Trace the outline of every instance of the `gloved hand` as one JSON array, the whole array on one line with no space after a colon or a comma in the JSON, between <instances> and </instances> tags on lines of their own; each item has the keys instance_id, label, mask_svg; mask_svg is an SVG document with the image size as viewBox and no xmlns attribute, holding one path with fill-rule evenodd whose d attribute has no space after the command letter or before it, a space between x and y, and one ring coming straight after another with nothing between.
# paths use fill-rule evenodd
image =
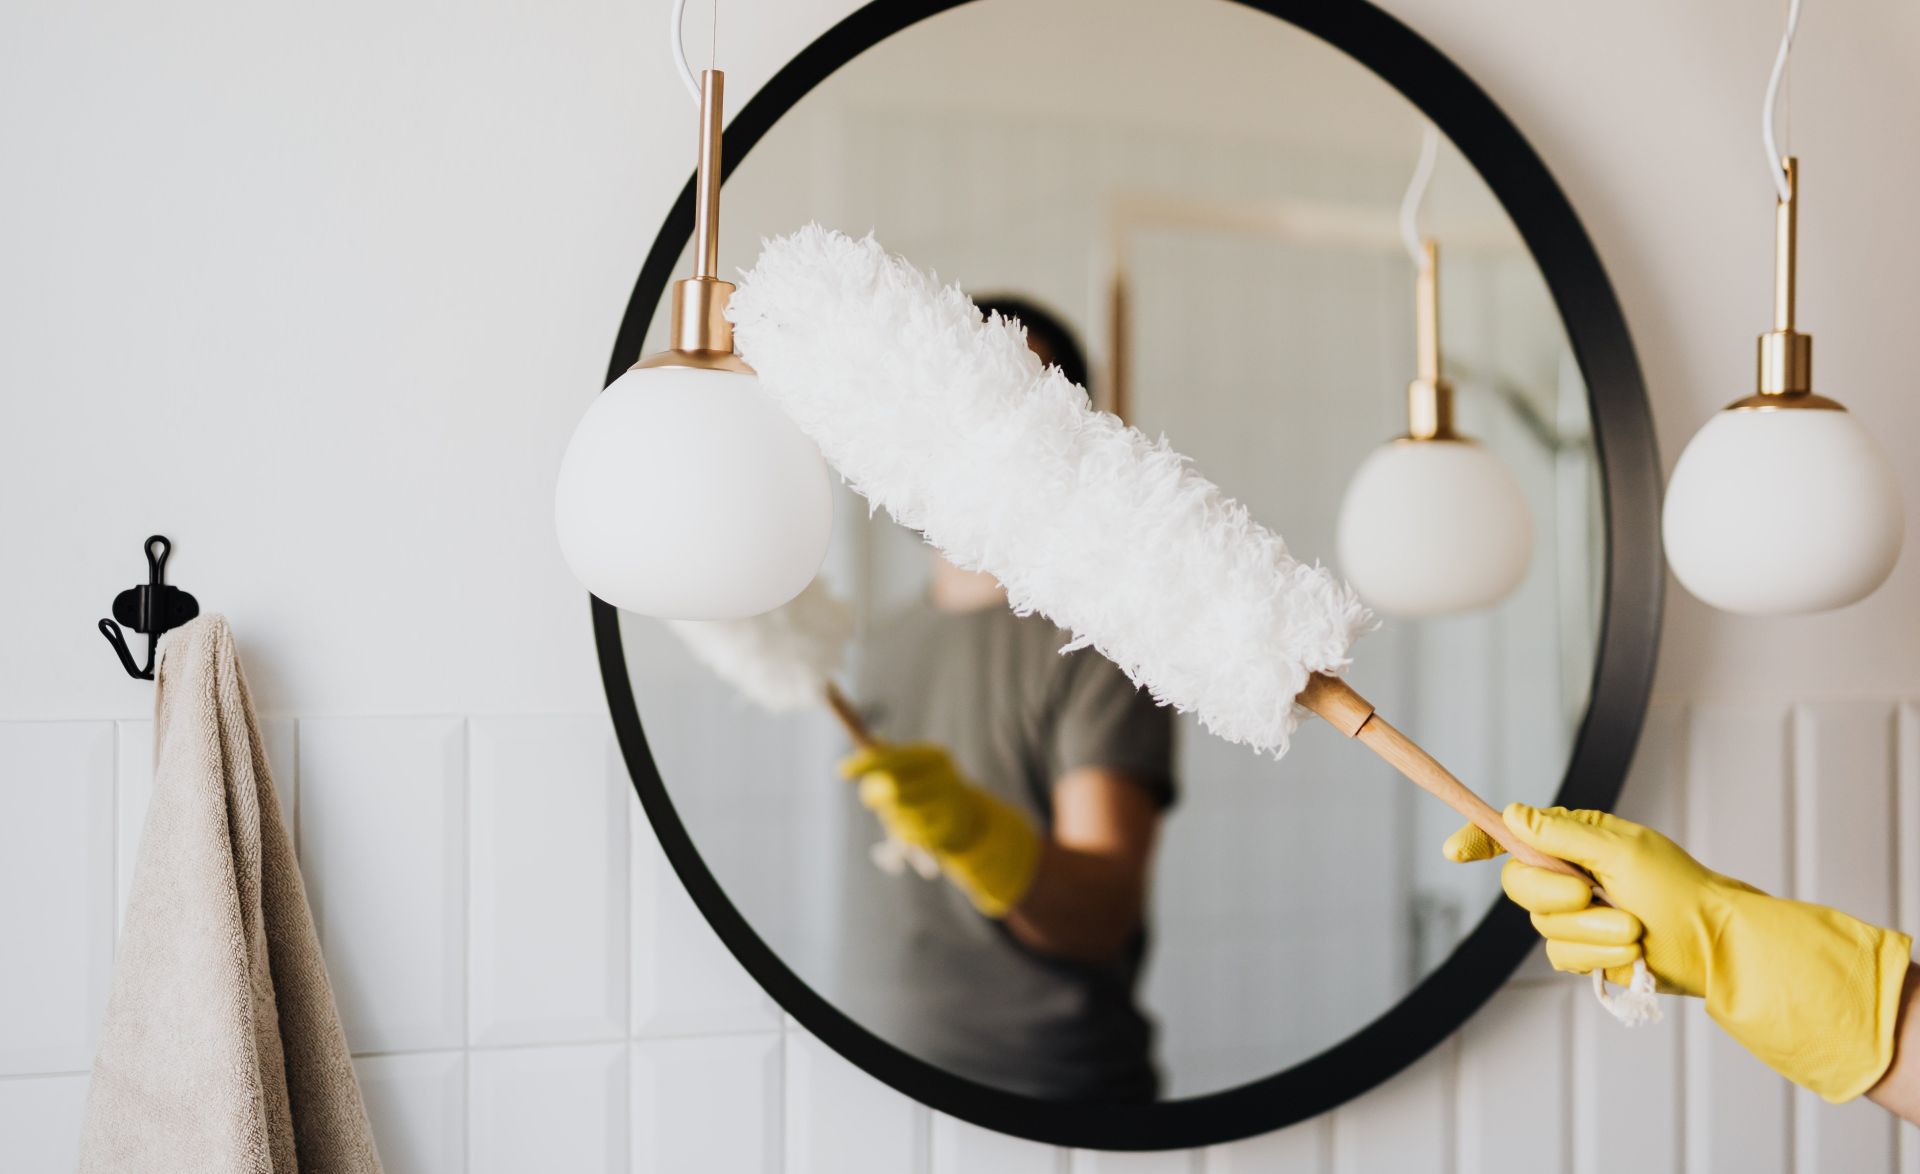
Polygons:
<instances>
[{"instance_id":1,"label":"gloved hand","mask_svg":"<svg viewBox=\"0 0 1920 1174\"><path fill-rule=\"evenodd\" d=\"M1027 815L962 777L948 753L936 744L880 744L856 753L840 764L842 776L859 781L859 797L895 838L931 852L947 875L987 917L1002 918L1017 904L1031 883L1040 855L1040 838Z\"/></svg>"},{"instance_id":2,"label":"gloved hand","mask_svg":"<svg viewBox=\"0 0 1920 1174\"><path fill-rule=\"evenodd\" d=\"M1599 811L1533 808L1516 802L1502 816L1521 841L1590 871L1615 907L1596 906L1585 882L1509 860L1501 878L1508 897L1529 910L1556 969L1583 973L1602 967L1610 980L1624 984L1634 959L1643 958L1662 990L1705 998L1708 1014L1734 1038L1780 1074L1836 1103L1856 1097L1877 1083L1893 1059L1895 1031L1913 942L1908 935L1871 926L1830 908L1780 899L1705 868L1672 841L1650 829ZM1489 860L1501 849L1471 825L1450 836L1443 851L1455 861Z\"/></svg>"}]
</instances>

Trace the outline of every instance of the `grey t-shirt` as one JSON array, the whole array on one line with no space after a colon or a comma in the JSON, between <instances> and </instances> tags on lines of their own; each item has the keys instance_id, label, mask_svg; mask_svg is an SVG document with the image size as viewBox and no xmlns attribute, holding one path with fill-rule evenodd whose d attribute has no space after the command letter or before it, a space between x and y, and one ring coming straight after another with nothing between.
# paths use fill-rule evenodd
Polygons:
<instances>
[{"instance_id":1,"label":"grey t-shirt","mask_svg":"<svg viewBox=\"0 0 1920 1174\"><path fill-rule=\"evenodd\" d=\"M847 868L849 926L840 980L853 1016L902 1049L970 1079L1013 1091L1056 1099L1138 1101L1153 1099L1159 1085L1151 1054L1153 1029L1133 998L1146 946L1144 933L1120 962L1096 966L1043 956L1015 939L1003 925L980 915L950 883L882 875L861 860ZM967 778L1026 811L1043 830L1052 824L1051 793L1055 781L1078 767L1108 767L1143 786L1164 807L1172 802L1172 715L1091 649L1061 656L1068 635L1041 617L1018 617L1002 606L952 614L921 605L877 628L858 688L860 706L880 736L891 741L930 741L946 746ZM850 800L851 847L860 852L882 835L871 815Z\"/></svg>"}]
</instances>

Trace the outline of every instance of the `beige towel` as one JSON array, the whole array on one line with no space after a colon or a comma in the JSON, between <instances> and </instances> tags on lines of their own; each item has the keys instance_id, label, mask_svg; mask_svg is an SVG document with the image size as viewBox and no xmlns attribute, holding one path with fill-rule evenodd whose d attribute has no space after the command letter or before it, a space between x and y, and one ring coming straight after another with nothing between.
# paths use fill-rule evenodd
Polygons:
<instances>
[{"instance_id":1,"label":"beige towel","mask_svg":"<svg viewBox=\"0 0 1920 1174\"><path fill-rule=\"evenodd\" d=\"M81 1171L153 1174L377 1174L380 1168L293 850L275 799L256 719L226 621L210 614L163 636L158 654L154 786L117 953L111 996L94 1065L82 1143Z\"/></svg>"}]
</instances>

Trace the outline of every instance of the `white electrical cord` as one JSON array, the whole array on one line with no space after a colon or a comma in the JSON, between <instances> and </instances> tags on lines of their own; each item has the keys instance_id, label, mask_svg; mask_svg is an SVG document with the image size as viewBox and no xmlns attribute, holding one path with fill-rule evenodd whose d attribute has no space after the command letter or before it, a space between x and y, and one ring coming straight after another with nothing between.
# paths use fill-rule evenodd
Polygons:
<instances>
[{"instance_id":1,"label":"white electrical cord","mask_svg":"<svg viewBox=\"0 0 1920 1174\"><path fill-rule=\"evenodd\" d=\"M1399 226L1405 248L1417 269L1424 268L1425 261L1418 221L1420 211L1436 162L1440 136L1436 128L1429 122L1424 129L1419 159L1400 207Z\"/></svg>"},{"instance_id":2,"label":"white electrical cord","mask_svg":"<svg viewBox=\"0 0 1920 1174\"><path fill-rule=\"evenodd\" d=\"M1783 154L1776 140L1776 111L1781 85L1800 17L1802 0L1790 0L1786 26L1780 41L1766 90L1763 106L1762 127L1763 143L1772 180L1780 200L1784 202L1791 198L1786 172L1782 164Z\"/></svg>"},{"instance_id":3,"label":"white electrical cord","mask_svg":"<svg viewBox=\"0 0 1920 1174\"><path fill-rule=\"evenodd\" d=\"M700 85L690 65L685 49L683 37L684 16L687 0L674 0L670 14L670 42L672 54L682 81L696 104L700 102L701 92Z\"/></svg>"}]
</instances>

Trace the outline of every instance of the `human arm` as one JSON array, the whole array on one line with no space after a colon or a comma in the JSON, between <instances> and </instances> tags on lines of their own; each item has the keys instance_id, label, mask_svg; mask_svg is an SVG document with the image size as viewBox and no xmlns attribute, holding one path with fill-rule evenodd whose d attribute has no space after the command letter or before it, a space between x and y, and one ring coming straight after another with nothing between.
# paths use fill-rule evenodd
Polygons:
<instances>
[{"instance_id":1,"label":"human arm","mask_svg":"<svg viewBox=\"0 0 1920 1174\"><path fill-rule=\"evenodd\" d=\"M843 774L858 780L860 797L893 836L931 852L944 874L984 915L1005 921L1016 938L1042 952L1090 963L1119 958L1140 926L1148 865L1159 818L1158 805L1145 789L1111 768L1083 767L1066 772L1053 788L1053 833L1043 833L1026 814L965 777L944 749L930 744L883 744L858 753L842 764Z\"/></svg>"},{"instance_id":2,"label":"human arm","mask_svg":"<svg viewBox=\"0 0 1920 1174\"><path fill-rule=\"evenodd\" d=\"M1051 683L1042 749L1049 784L1050 828L1034 883L1007 923L1016 938L1037 951L1092 964L1119 961L1136 943L1145 919L1152 856L1164 811L1175 800L1173 711L1159 705L1110 662L1088 648L1051 659L1058 668Z\"/></svg>"},{"instance_id":3,"label":"human arm","mask_svg":"<svg viewBox=\"0 0 1920 1174\"><path fill-rule=\"evenodd\" d=\"M1009 930L1023 943L1043 953L1091 963L1109 962L1123 956L1142 927L1151 857L1160 821L1160 806L1139 783L1120 772L1105 767L1081 767L1057 780L1052 795L1053 823L1051 835L1043 840L1032 882L1005 919Z\"/></svg>"},{"instance_id":4,"label":"human arm","mask_svg":"<svg viewBox=\"0 0 1920 1174\"><path fill-rule=\"evenodd\" d=\"M1612 981L1625 982L1635 961L1642 959L1662 991L1704 998L1708 1014L1737 1041L1782 1075L1836 1103L1865 1093L1904 1116L1920 1111L1920 1046L1902 1050L1897 1045L1916 1025L1902 1016L1915 997L1910 938L1825 907L1777 898L1706 868L1660 833L1603 812L1538 809L1515 803L1502 816L1514 835L1531 846L1587 869L1612 904L1594 905L1588 884L1510 860L1502 871L1503 889L1529 911L1555 968L1584 973L1600 967ZM1498 850L1477 830L1463 829L1447 842L1446 854L1459 862L1490 858Z\"/></svg>"},{"instance_id":5,"label":"human arm","mask_svg":"<svg viewBox=\"0 0 1920 1174\"><path fill-rule=\"evenodd\" d=\"M1910 1122L1920 1124L1920 1015L1915 1014L1916 1003L1920 1003L1920 967L1909 963L1903 987L1892 1062L1883 1076L1866 1094L1870 1100Z\"/></svg>"}]
</instances>

